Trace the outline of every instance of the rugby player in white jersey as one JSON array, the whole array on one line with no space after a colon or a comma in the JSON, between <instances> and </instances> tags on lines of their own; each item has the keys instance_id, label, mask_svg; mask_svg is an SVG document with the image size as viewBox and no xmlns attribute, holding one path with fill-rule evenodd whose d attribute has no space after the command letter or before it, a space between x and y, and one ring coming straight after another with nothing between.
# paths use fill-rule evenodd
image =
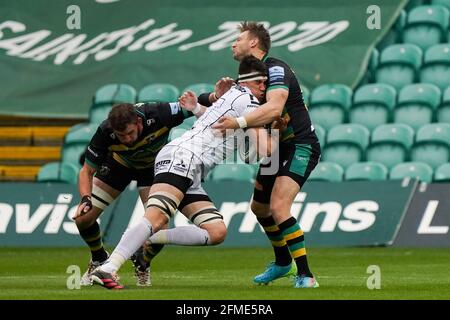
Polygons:
<instances>
[{"instance_id":1,"label":"rugby player in white jersey","mask_svg":"<svg viewBox=\"0 0 450 320\"><path fill-rule=\"evenodd\" d=\"M115 274L123 264L147 239L153 235L157 236L159 231L169 220L179 210L198 227L194 228L187 228L185 233L181 227L170 230L162 230L167 236L167 232L175 232L180 241L187 245L215 245L223 242L226 236L226 227L220 214L202 187L201 181L215 165L219 163L227 156L234 153L235 147L235 136L244 132L239 130L220 137L211 127L223 116L241 117L255 110L259 105L265 94L267 75L267 69L264 63L255 57L249 56L241 60L239 67L239 77L236 84L208 109L198 104L197 99L193 93L185 93L180 102L196 115L203 113L190 130L168 144L159 153L155 161L155 177L150 190L145 216L136 225L125 232L119 243L105 264L95 269L91 275L92 281L109 289L123 289L122 285L118 283ZM271 141L266 134L266 139L260 139L260 148L266 148L270 153L272 145L277 145L277 141ZM260 128L255 130L266 130Z\"/></svg>"}]
</instances>

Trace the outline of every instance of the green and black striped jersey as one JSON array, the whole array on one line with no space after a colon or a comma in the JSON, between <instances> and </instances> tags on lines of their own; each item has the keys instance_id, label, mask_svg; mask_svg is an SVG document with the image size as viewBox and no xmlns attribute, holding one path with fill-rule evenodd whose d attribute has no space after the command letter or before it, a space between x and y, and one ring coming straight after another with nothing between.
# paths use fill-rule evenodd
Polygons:
<instances>
[{"instance_id":1,"label":"green and black striped jersey","mask_svg":"<svg viewBox=\"0 0 450 320\"><path fill-rule=\"evenodd\" d=\"M318 140L314 130L310 119L308 110L304 102L302 92L296 76L289 66L281 60L271 57L264 57L263 59L268 69L267 91L279 88L287 89L289 93L287 100L282 113L282 117L287 121L287 128L282 133L281 141L292 142L302 144L312 144L318 142Z\"/></svg>"},{"instance_id":2,"label":"green and black striped jersey","mask_svg":"<svg viewBox=\"0 0 450 320\"><path fill-rule=\"evenodd\" d=\"M108 120L104 120L99 126L96 132L92 138L86 150L86 162L94 168L98 168L109 155L121 164L129 168L136 169L143 169L153 167L155 158L164 145L167 143L170 129L181 124L185 118L192 116L192 113L183 110L178 103L140 103L135 105L135 109L138 116L142 119L143 129L135 144L131 147L123 144L118 140L109 124Z\"/></svg>"}]
</instances>

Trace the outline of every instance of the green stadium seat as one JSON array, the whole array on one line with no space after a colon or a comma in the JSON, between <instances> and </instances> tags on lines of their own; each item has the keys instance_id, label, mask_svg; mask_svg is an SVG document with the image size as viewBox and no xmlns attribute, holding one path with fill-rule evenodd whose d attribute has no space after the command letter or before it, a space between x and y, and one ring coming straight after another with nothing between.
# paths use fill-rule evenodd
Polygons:
<instances>
[{"instance_id":1,"label":"green stadium seat","mask_svg":"<svg viewBox=\"0 0 450 320\"><path fill-rule=\"evenodd\" d=\"M421 82L434 84L440 88L441 90L445 90L450 84L450 44L441 44L432 47L426 51L424 61L422 68L420 72L420 78Z\"/></svg>"},{"instance_id":2,"label":"green stadium seat","mask_svg":"<svg viewBox=\"0 0 450 320\"><path fill-rule=\"evenodd\" d=\"M441 91L433 84L422 83L420 84L414 84L406 86L399 92L397 105L394 110L394 122L407 124L417 131L423 125L433 122L435 111L440 104L441 96Z\"/></svg>"},{"instance_id":3,"label":"green stadium seat","mask_svg":"<svg viewBox=\"0 0 450 320\"><path fill-rule=\"evenodd\" d=\"M90 140L97 130L98 126L97 124L88 122L86 123L81 123L70 127L68 131L64 137L64 143L68 143L81 140L82 141Z\"/></svg>"},{"instance_id":4,"label":"green stadium seat","mask_svg":"<svg viewBox=\"0 0 450 320\"><path fill-rule=\"evenodd\" d=\"M319 141L321 147L322 149L325 145L326 139L326 132L324 128L319 125L314 125L315 131Z\"/></svg>"},{"instance_id":5,"label":"green stadium seat","mask_svg":"<svg viewBox=\"0 0 450 320\"><path fill-rule=\"evenodd\" d=\"M437 113L437 121L441 123L450 123L450 85L444 92L442 100L442 102L438 108Z\"/></svg>"},{"instance_id":6,"label":"green stadium seat","mask_svg":"<svg viewBox=\"0 0 450 320\"><path fill-rule=\"evenodd\" d=\"M433 170L430 166L425 163L417 162L406 162L397 165L391 169L390 174L390 180L397 180L407 178L412 178L417 179L424 182L431 182L433 178Z\"/></svg>"},{"instance_id":7,"label":"green stadium seat","mask_svg":"<svg viewBox=\"0 0 450 320\"><path fill-rule=\"evenodd\" d=\"M194 84L190 85L184 89L183 89L181 93L183 93L187 91L193 91L197 96L203 93L211 92L214 91L215 84L205 83L197 83L199 84Z\"/></svg>"},{"instance_id":8,"label":"green stadium seat","mask_svg":"<svg viewBox=\"0 0 450 320\"><path fill-rule=\"evenodd\" d=\"M408 0L408 2L405 7L405 10L408 11L408 12L417 7L420 6L427 4L430 1L426 0Z\"/></svg>"},{"instance_id":9,"label":"green stadium seat","mask_svg":"<svg viewBox=\"0 0 450 320\"><path fill-rule=\"evenodd\" d=\"M361 125L357 124L346 124L342 125L337 125L328 131L326 145L323 151L323 161L337 163L345 169L353 163L364 160L365 150L369 142L370 133L368 129Z\"/></svg>"},{"instance_id":10,"label":"green stadium seat","mask_svg":"<svg viewBox=\"0 0 450 320\"><path fill-rule=\"evenodd\" d=\"M447 162L450 162L450 124L440 123L434 123L432 124L425 125L418 130L415 142L411 150L411 161L428 163L434 170L440 165Z\"/></svg>"},{"instance_id":11,"label":"green stadium seat","mask_svg":"<svg viewBox=\"0 0 450 320\"><path fill-rule=\"evenodd\" d=\"M109 84L102 87L96 91L94 98L94 104L104 104L125 103L135 103L137 94L135 89L131 86L127 84Z\"/></svg>"},{"instance_id":12,"label":"green stadium seat","mask_svg":"<svg viewBox=\"0 0 450 320\"><path fill-rule=\"evenodd\" d=\"M191 116L193 117L186 118L181 125L180 125L176 128L182 128L186 130L191 129L197 119L195 116Z\"/></svg>"},{"instance_id":13,"label":"green stadium seat","mask_svg":"<svg viewBox=\"0 0 450 320\"><path fill-rule=\"evenodd\" d=\"M422 60L422 51L418 46L411 44L396 44L388 47L381 52L380 61L377 69L375 75L376 82L392 85L396 90L400 90L404 86L415 82L418 69L420 68Z\"/></svg>"},{"instance_id":14,"label":"green stadium seat","mask_svg":"<svg viewBox=\"0 0 450 320\"><path fill-rule=\"evenodd\" d=\"M407 16L406 11L402 10L397 18L396 22L388 32L383 38L377 45L377 49L381 51L387 47L393 44L395 44L401 42L402 34L404 28L406 24L406 20Z\"/></svg>"},{"instance_id":15,"label":"green stadium seat","mask_svg":"<svg viewBox=\"0 0 450 320\"><path fill-rule=\"evenodd\" d=\"M446 7L450 12L450 0L431 0L431 4L434 5L440 5Z\"/></svg>"},{"instance_id":16,"label":"green stadium seat","mask_svg":"<svg viewBox=\"0 0 450 320\"><path fill-rule=\"evenodd\" d=\"M435 182L450 182L450 163L445 163L441 165L435 170L434 179Z\"/></svg>"},{"instance_id":17,"label":"green stadium seat","mask_svg":"<svg viewBox=\"0 0 450 320\"><path fill-rule=\"evenodd\" d=\"M119 103L135 103L137 95L135 89L131 86L127 84L109 84L104 86L97 90L94 96L93 103L89 111L89 118L91 123L100 123L107 118L109 112L114 104Z\"/></svg>"},{"instance_id":18,"label":"green stadium seat","mask_svg":"<svg viewBox=\"0 0 450 320\"><path fill-rule=\"evenodd\" d=\"M78 171L79 173L78 167L70 163L51 162L46 164L40 168L37 177L37 182L64 182L73 184L77 184L78 176Z\"/></svg>"},{"instance_id":19,"label":"green stadium seat","mask_svg":"<svg viewBox=\"0 0 450 320\"><path fill-rule=\"evenodd\" d=\"M65 135L63 145L61 152L61 162L66 163L72 163L79 166L79 161L81 154L85 152L86 147L89 143L92 137L95 133L98 126L95 124L91 124L80 128L76 130L71 130Z\"/></svg>"},{"instance_id":20,"label":"green stadium seat","mask_svg":"<svg viewBox=\"0 0 450 320\"><path fill-rule=\"evenodd\" d=\"M368 161L380 163L387 167L389 169L400 163L407 161L409 157L409 151L414 141L414 131L410 126L403 124L386 124L378 127L372 132L371 142L366 151L366 156Z\"/></svg>"},{"instance_id":21,"label":"green stadium seat","mask_svg":"<svg viewBox=\"0 0 450 320\"><path fill-rule=\"evenodd\" d=\"M392 86L385 84L377 83L363 86L357 89L353 96L353 103L349 113L349 118L351 123L356 123L364 125L370 130L372 130L379 125L387 123L390 121L390 116L396 102L396 91Z\"/></svg>"},{"instance_id":22,"label":"green stadium seat","mask_svg":"<svg viewBox=\"0 0 450 320\"><path fill-rule=\"evenodd\" d=\"M94 124L98 125L105 120L108 116L113 106L113 104L101 104L97 105L92 105L89 111L89 121Z\"/></svg>"},{"instance_id":23,"label":"green stadium seat","mask_svg":"<svg viewBox=\"0 0 450 320\"><path fill-rule=\"evenodd\" d=\"M339 182L343 181L344 173L344 169L338 164L330 162L319 162L315 168L311 173L308 179L310 181L320 181Z\"/></svg>"},{"instance_id":24,"label":"green stadium seat","mask_svg":"<svg viewBox=\"0 0 450 320\"><path fill-rule=\"evenodd\" d=\"M305 86L301 85L301 87L304 103L308 106L309 106L310 90Z\"/></svg>"},{"instance_id":25,"label":"green stadium seat","mask_svg":"<svg viewBox=\"0 0 450 320\"><path fill-rule=\"evenodd\" d=\"M322 126L325 130L329 130L334 126L345 122L347 112L351 104L352 91L348 86L340 84L325 84L327 85L322 85L314 89L310 97L309 112L313 123Z\"/></svg>"},{"instance_id":26,"label":"green stadium seat","mask_svg":"<svg viewBox=\"0 0 450 320\"><path fill-rule=\"evenodd\" d=\"M349 166L346 171L345 176L345 180L348 181L359 180L374 181L387 180L388 174L388 170L383 164L375 162L358 162L360 163L355 163Z\"/></svg>"},{"instance_id":27,"label":"green stadium seat","mask_svg":"<svg viewBox=\"0 0 450 320\"><path fill-rule=\"evenodd\" d=\"M179 89L173 85L164 83L157 84L153 84L146 86L140 90L138 95L137 102L173 102L177 101L177 100L180 95Z\"/></svg>"},{"instance_id":28,"label":"green stadium seat","mask_svg":"<svg viewBox=\"0 0 450 320\"><path fill-rule=\"evenodd\" d=\"M417 45L424 51L432 46L440 43L446 40L448 25L449 27L449 13L447 9L439 5L427 5L423 6L420 6L413 9L409 12L403 34L403 42Z\"/></svg>"},{"instance_id":29,"label":"green stadium seat","mask_svg":"<svg viewBox=\"0 0 450 320\"><path fill-rule=\"evenodd\" d=\"M219 164L213 169L211 173L212 175L211 179L214 181L223 181L227 180L236 181L243 181L254 182L254 170L251 166L244 164Z\"/></svg>"},{"instance_id":30,"label":"green stadium seat","mask_svg":"<svg viewBox=\"0 0 450 320\"><path fill-rule=\"evenodd\" d=\"M375 72L378 66L380 53L379 52L375 47L371 52L366 72L361 80L358 85L358 87L365 85L374 81L375 79Z\"/></svg>"},{"instance_id":31,"label":"green stadium seat","mask_svg":"<svg viewBox=\"0 0 450 320\"><path fill-rule=\"evenodd\" d=\"M172 128L169 134L168 142L169 140L169 142L177 138L182 136L187 130L183 128L175 127L176 128Z\"/></svg>"}]
</instances>

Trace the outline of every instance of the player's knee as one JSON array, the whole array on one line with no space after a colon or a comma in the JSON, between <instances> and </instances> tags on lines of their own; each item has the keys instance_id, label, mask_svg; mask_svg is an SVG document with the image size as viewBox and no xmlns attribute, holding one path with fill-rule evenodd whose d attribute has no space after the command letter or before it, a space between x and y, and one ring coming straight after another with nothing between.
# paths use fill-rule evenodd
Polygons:
<instances>
[{"instance_id":1,"label":"player's knee","mask_svg":"<svg viewBox=\"0 0 450 320\"><path fill-rule=\"evenodd\" d=\"M254 214L258 217L266 217L269 213L269 206L265 204L257 203L259 202L252 201L251 204L251 209Z\"/></svg>"},{"instance_id":2,"label":"player's knee","mask_svg":"<svg viewBox=\"0 0 450 320\"><path fill-rule=\"evenodd\" d=\"M225 225L222 220L221 222L217 222L209 224L203 225L202 228L206 229L209 235L209 244L212 245L217 245L221 243L225 240L227 234L227 230Z\"/></svg>"},{"instance_id":3,"label":"player's knee","mask_svg":"<svg viewBox=\"0 0 450 320\"><path fill-rule=\"evenodd\" d=\"M277 199L272 199L270 205L270 212L275 215L282 214L286 212L287 211L285 210L290 211L290 206L292 205L288 202L290 201L284 201L286 200L275 198Z\"/></svg>"},{"instance_id":4,"label":"player's knee","mask_svg":"<svg viewBox=\"0 0 450 320\"><path fill-rule=\"evenodd\" d=\"M79 217L75 219L75 222L78 229L80 231L84 230L88 228L94 223L96 219L97 218L92 215L86 214L84 215Z\"/></svg>"}]
</instances>

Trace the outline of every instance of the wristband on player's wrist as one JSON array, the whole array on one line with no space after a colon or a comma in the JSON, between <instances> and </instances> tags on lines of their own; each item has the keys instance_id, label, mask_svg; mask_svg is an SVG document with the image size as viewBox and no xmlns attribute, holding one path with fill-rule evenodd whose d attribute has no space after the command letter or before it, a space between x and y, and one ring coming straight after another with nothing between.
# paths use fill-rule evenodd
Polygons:
<instances>
[{"instance_id":1,"label":"wristband on player's wrist","mask_svg":"<svg viewBox=\"0 0 450 320\"><path fill-rule=\"evenodd\" d=\"M244 116L243 116L236 118L236 120L240 128L243 129L247 127L247 122Z\"/></svg>"},{"instance_id":2,"label":"wristband on player's wrist","mask_svg":"<svg viewBox=\"0 0 450 320\"><path fill-rule=\"evenodd\" d=\"M87 195L83 195L85 196L82 196L80 203L80 204L87 203L88 205L92 205L91 196Z\"/></svg>"},{"instance_id":3,"label":"wristband on player's wrist","mask_svg":"<svg viewBox=\"0 0 450 320\"><path fill-rule=\"evenodd\" d=\"M192 112L195 116L196 115L200 112L201 112L202 108L200 104L198 102L196 106L192 111Z\"/></svg>"}]
</instances>

